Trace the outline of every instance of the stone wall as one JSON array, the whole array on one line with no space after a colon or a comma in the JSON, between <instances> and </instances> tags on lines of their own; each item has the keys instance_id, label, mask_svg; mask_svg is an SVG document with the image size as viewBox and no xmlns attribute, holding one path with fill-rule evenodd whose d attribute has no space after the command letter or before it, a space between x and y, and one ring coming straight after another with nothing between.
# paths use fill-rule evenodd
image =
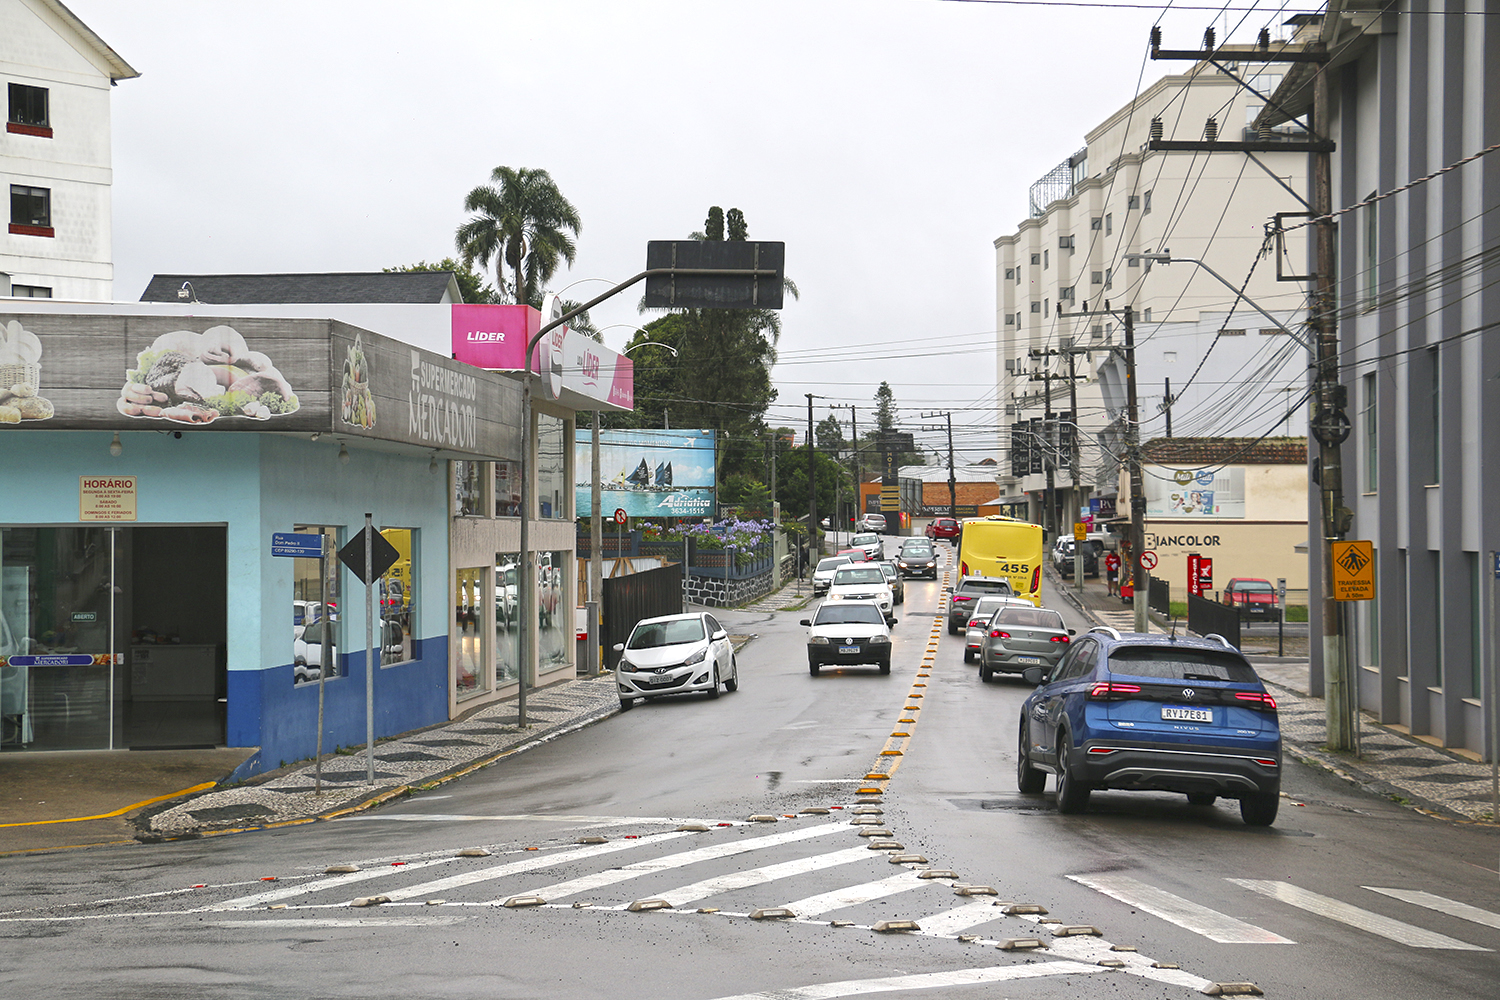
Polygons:
<instances>
[{"instance_id":1,"label":"stone wall","mask_svg":"<svg viewBox=\"0 0 1500 1000\"><path fill-rule=\"evenodd\" d=\"M772 592L775 572L769 569L763 573L753 577L738 580L690 575L687 580L687 599L691 603L709 607L735 607L755 600Z\"/></svg>"}]
</instances>

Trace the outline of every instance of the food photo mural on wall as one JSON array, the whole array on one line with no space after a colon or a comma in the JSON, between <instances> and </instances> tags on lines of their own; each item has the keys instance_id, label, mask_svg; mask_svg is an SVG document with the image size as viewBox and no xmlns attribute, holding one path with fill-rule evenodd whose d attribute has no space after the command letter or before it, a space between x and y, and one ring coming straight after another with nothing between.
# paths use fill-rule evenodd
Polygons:
<instances>
[{"instance_id":1,"label":"food photo mural on wall","mask_svg":"<svg viewBox=\"0 0 1500 1000\"><path fill-rule=\"evenodd\" d=\"M40 395L42 346L38 337L23 328L21 323L14 320L0 326L0 426L28 421L50 419L54 414L53 404L46 398Z\"/></svg>"},{"instance_id":2,"label":"food photo mural on wall","mask_svg":"<svg viewBox=\"0 0 1500 1000\"><path fill-rule=\"evenodd\" d=\"M220 325L199 333L184 330L163 334L137 356L137 367L128 371L116 406L121 413L132 418L157 418L192 424L208 424L224 416L263 420L297 411L299 403L291 386L265 354L250 350L243 336L232 327Z\"/></svg>"},{"instance_id":3,"label":"food photo mural on wall","mask_svg":"<svg viewBox=\"0 0 1500 1000\"><path fill-rule=\"evenodd\" d=\"M375 426L376 418L375 401L369 385L369 363L363 347L361 335L356 334L353 342L346 350L346 358L342 365L341 398L341 415L344 423L369 430Z\"/></svg>"}]
</instances>

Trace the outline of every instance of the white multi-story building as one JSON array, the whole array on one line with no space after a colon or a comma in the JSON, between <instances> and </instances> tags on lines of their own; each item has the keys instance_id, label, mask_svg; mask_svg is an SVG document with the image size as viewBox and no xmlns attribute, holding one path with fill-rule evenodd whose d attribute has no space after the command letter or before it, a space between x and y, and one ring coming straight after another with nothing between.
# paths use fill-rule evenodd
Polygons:
<instances>
[{"instance_id":1,"label":"white multi-story building","mask_svg":"<svg viewBox=\"0 0 1500 1000\"><path fill-rule=\"evenodd\" d=\"M1030 216L1011 234L996 239L998 421L1001 431L1000 502L1028 500L1031 519L1052 524L1044 506L1045 464L1053 464L1059 524L1066 525L1090 497L1114 497L1124 427L1123 396L1100 389L1122 379L1123 307L1134 308L1142 441L1171 433L1199 437L1304 434L1306 422L1299 405L1306 380L1306 352L1279 325L1297 330L1304 313L1305 285L1277 279L1299 269L1306 256L1300 234L1267 248L1266 227L1276 213L1302 210L1307 158L1304 153L1197 153L1148 151L1147 142L1156 130L1167 139L1240 138L1280 79L1280 69L1227 63L1225 73L1205 63L1158 81L1086 135L1087 145L1031 186ZM1162 251L1203 261L1233 284L1230 289L1194 264L1152 265L1129 255ZM1077 484L1069 470L1070 435L1077 433L1080 452ZM1242 284L1244 294L1277 319L1274 324L1235 297ZM1060 418L1049 432L1045 415Z\"/></svg>"},{"instance_id":2,"label":"white multi-story building","mask_svg":"<svg viewBox=\"0 0 1500 1000\"><path fill-rule=\"evenodd\" d=\"M110 89L116 81L140 75L66 7L55 0L0 0L0 80L5 88L6 126L0 137L0 183L8 197L7 228L0 235L0 296L108 300L112 297Z\"/></svg>"}]
</instances>

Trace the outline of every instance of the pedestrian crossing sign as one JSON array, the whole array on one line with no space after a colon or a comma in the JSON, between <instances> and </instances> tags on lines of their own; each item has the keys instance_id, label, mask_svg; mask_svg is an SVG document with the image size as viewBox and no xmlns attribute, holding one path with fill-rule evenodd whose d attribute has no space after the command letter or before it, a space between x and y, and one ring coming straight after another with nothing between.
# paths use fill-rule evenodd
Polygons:
<instances>
[{"instance_id":1,"label":"pedestrian crossing sign","mask_svg":"<svg viewBox=\"0 0 1500 1000\"><path fill-rule=\"evenodd\" d=\"M1375 575L1372 543L1367 541L1332 542L1333 570L1332 575L1333 593L1336 600L1372 600L1375 595Z\"/></svg>"}]
</instances>

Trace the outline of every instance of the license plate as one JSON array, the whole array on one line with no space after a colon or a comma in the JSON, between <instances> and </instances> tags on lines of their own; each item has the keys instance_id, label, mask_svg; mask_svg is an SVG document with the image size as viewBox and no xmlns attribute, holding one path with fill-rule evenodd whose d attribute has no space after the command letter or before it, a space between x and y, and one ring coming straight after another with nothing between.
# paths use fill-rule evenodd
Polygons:
<instances>
[{"instance_id":1,"label":"license plate","mask_svg":"<svg viewBox=\"0 0 1500 1000\"><path fill-rule=\"evenodd\" d=\"M844 654L856 654L860 652L860 646L839 646L839 653Z\"/></svg>"},{"instance_id":2,"label":"license plate","mask_svg":"<svg viewBox=\"0 0 1500 1000\"><path fill-rule=\"evenodd\" d=\"M1213 719L1212 709L1191 708L1170 706L1164 706L1161 711L1163 720L1176 721L1186 721L1212 723Z\"/></svg>"},{"instance_id":3,"label":"license plate","mask_svg":"<svg viewBox=\"0 0 1500 1000\"><path fill-rule=\"evenodd\" d=\"M1015 661L1019 663L1039 665L1043 663L1042 657L1031 656L1016 656Z\"/></svg>"}]
</instances>

